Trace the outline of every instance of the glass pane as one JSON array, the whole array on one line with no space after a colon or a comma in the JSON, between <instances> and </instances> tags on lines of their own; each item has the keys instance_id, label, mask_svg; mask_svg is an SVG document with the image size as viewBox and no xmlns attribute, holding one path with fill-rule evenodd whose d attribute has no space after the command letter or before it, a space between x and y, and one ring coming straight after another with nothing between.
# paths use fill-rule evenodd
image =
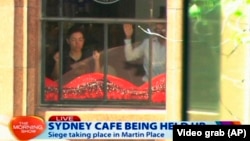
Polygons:
<instances>
[{"instance_id":1,"label":"glass pane","mask_svg":"<svg viewBox=\"0 0 250 141\"><path fill-rule=\"evenodd\" d=\"M109 0L111 1L104 0L106 1L100 0L44 0L45 11L47 11L45 13L47 17L55 17L59 16L68 17L87 17L110 18L117 18L115 17L124 18L158 18L160 14L158 13L164 12L165 14L164 8L166 4L166 0ZM61 7L59 6L62 5Z\"/></svg>"},{"instance_id":2,"label":"glass pane","mask_svg":"<svg viewBox=\"0 0 250 141\"><path fill-rule=\"evenodd\" d=\"M60 31L59 26L57 22L46 22L45 25L45 29L44 33L45 37L44 36L45 40L44 48L45 46L46 63L45 61L46 67L46 77L53 79L52 74L52 73L54 66L55 62L54 61L53 56L58 50L59 52L59 29Z\"/></svg>"},{"instance_id":3,"label":"glass pane","mask_svg":"<svg viewBox=\"0 0 250 141\"><path fill-rule=\"evenodd\" d=\"M65 94L72 91L75 95L81 89L72 89L66 86L70 82L77 77L81 75L95 72L95 64L93 56L94 51L97 51L99 46L103 46L100 40L96 35L103 35L103 30L98 30L104 27L100 24L83 23L63 22L45 22L44 35L45 41L44 39L45 66L46 78L45 83L45 87L47 93L52 93L47 95L48 99L54 100L59 98L59 93L63 94L63 98ZM91 28L93 28L98 31L97 33ZM47 88L52 87L54 88Z\"/></svg>"},{"instance_id":4,"label":"glass pane","mask_svg":"<svg viewBox=\"0 0 250 141\"><path fill-rule=\"evenodd\" d=\"M120 87L115 87L112 92L114 91L119 94L123 94L126 93L131 96L135 95L134 98L138 97L138 100L150 101L151 95L154 99L158 95L163 95L157 100L163 100L159 103L165 103L165 83L166 61L166 39L156 36L151 36L147 31L151 29L151 33L155 32L155 33L159 32L164 38L166 34L166 28L165 23L150 23L146 24L136 23L134 24L113 24L109 25L109 48L107 54L108 58L107 63L107 68L108 74L116 77L116 84ZM130 38L126 37L125 30L130 31L134 31L130 33ZM149 91L149 87L152 87L152 91ZM128 99L128 97L121 97L124 99ZM158 29L152 28L152 25ZM162 25L159 27L155 25Z\"/></svg>"},{"instance_id":5,"label":"glass pane","mask_svg":"<svg viewBox=\"0 0 250 141\"><path fill-rule=\"evenodd\" d=\"M59 15L60 0L42 0L43 7L43 11L42 12L44 17L58 17Z\"/></svg>"},{"instance_id":6,"label":"glass pane","mask_svg":"<svg viewBox=\"0 0 250 141\"><path fill-rule=\"evenodd\" d=\"M189 42L188 47L188 58L186 58L187 67L188 71L187 77L186 84L188 88L184 93L188 93L188 109L193 111L195 110L208 111L212 111L214 112L219 110L220 90L220 48L221 36L219 31L221 30L220 7L220 0L203 1L205 0L191 0L189 4L189 11L188 15L189 21L189 27L188 33L184 33L189 35L188 42Z\"/></svg>"},{"instance_id":7,"label":"glass pane","mask_svg":"<svg viewBox=\"0 0 250 141\"><path fill-rule=\"evenodd\" d=\"M56 101L59 99L58 92L58 86L57 82L54 81L53 72L55 64L54 55L55 53L59 51L59 40L60 42L59 35L60 30L59 27L59 23L57 22L43 22L42 27L43 27L43 31L42 42L43 40L42 46L42 50L41 48L44 58L43 57L44 63L44 67L45 67L42 72L46 72L44 73L46 74L41 76L45 76L44 87L45 85L44 94L44 99L41 100L44 101Z\"/></svg>"}]
</instances>

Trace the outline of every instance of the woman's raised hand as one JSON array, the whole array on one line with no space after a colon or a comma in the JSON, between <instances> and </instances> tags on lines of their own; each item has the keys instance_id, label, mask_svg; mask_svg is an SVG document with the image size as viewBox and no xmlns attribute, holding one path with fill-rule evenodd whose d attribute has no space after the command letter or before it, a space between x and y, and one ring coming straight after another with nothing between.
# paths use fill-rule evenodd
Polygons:
<instances>
[{"instance_id":1,"label":"woman's raised hand","mask_svg":"<svg viewBox=\"0 0 250 141\"><path fill-rule=\"evenodd\" d=\"M127 39L131 39L133 32L133 28L132 24L124 24L123 27L123 29Z\"/></svg>"}]
</instances>

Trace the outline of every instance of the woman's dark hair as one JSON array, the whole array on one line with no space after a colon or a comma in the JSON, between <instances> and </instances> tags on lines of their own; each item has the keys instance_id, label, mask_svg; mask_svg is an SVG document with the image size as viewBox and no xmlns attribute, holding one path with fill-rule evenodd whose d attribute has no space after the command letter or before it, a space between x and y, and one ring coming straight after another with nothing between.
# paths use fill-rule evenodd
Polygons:
<instances>
[{"instance_id":1,"label":"woman's dark hair","mask_svg":"<svg viewBox=\"0 0 250 141\"><path fill-rule=\"evenodd\" d=\"M85 39L84 31L83 27L79 25L73 25L72 27L68 29L68 31L66 35L66 38L70 38L70 36L74 33L78 32L82 33L82 34Z\"/></svg>"}]
</instances>

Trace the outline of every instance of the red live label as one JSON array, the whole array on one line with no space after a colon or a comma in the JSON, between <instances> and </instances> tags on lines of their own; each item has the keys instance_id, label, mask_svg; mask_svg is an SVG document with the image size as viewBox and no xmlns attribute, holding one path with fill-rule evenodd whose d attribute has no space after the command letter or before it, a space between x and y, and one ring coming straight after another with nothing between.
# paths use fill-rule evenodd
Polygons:
<instances>
[{"instance_id":1,"label":"red live label","mask_svg":"<svg viewBox=\"0 0 250 141\"><path fill-rule=\"evenodd\" d=\"M81 121L79 117L78 116L66 115L54 115L56 116L51 116L49 119L49 121Z\"/></svg>"}]
</instances>

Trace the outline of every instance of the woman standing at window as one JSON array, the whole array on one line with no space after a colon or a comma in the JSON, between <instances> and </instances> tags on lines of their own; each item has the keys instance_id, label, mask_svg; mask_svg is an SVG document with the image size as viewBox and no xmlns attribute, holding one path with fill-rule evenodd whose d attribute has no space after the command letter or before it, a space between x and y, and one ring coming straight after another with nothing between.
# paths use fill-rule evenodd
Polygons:
<instances>
[{"instance_id":1,"label":"woman standing at window","mask_svg":"<svg viewBox=\"0 0 250 141\"><path fill-rule=\"evenodd\" d=\"M72 69L72 65L87 58L92 56L94 60L95 66L95 71L98 72L100 71L100 64L99 60L100 56L99 52L91 48L84 47L85 39L84 33L82 28L78 26L74 26L70 28L67 33L66 40L67 44L69 47L68 49L64 49L62 59L63 59L62 68L62 72L63 74L67 72ZM52 73L52 77L55 79L58 79L60 70L60 59L59 52L57 52L54 56L55 63L54 68Z\"/></svg>"}]
</instances>

